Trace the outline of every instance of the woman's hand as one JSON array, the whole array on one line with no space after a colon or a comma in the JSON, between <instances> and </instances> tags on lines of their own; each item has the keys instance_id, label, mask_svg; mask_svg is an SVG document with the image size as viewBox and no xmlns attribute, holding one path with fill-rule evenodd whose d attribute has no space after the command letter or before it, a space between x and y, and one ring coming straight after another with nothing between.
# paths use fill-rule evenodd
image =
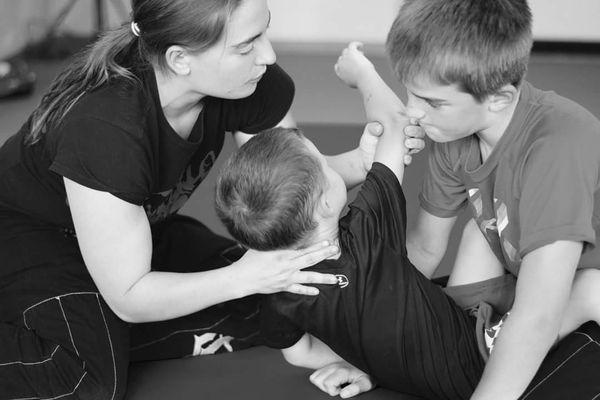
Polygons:
<instances>
[{"instance_id":1,"label":"woman's hand","mask_svg":"<svg viewBox=\"0 0 600 400\"><path fill-rule=\"evenodd\" d=\"M357 88L359 85L361 80L364 75L374 71L374 67L371 61L367 59L362 51L363 44L359 42L351 42L342 52L335 65L334 69L337 75L344 83L353 88Z\"/></svg>"},{"instance_id":2,"label":"woman's hand","mask_svg":"<svg viewBox=\"0 0 600 400\"><path fill-rule=\"evenodd\" d=\"M269 294L284 291L305 295L317 295L320 290L311 286L307 286L303 284L337 284L337 279L334 275L302 270L339 253L339 247L323 242L301 250L279 250L263 252L261 251L249 250L236 262L231 267L235 267L236 279L240 280L246 289L245 295L257 293Z\"/></svg>"},{"instance_id":3,"label":"woman's hand","mask_svg":"<svg viewBox=\"0 0 600 400\"><path fill-rule=\"evenodd\" d=\"M363 166L366 171L370 171L379 139L383 132L383 126L377 122L371 122L366 125L359 143L359 149ZM412 155L418 153L425 147L425 143L424 139L425 135L424 129L417 125L408 125L404 128L405 140L405 145L409 151L404 156L404 163L408 166L412 161Z\"/></svg>"},{"instance_id":4,"label":"woman's hand","mask_svg":"<svg viewBox=\"0 0 600 400\"><path fill-rule=\"evenodd\" d=\"M349 398L373 389L375 385L370 376L347 362L343 361L330 364L312 373L309 379L316 387L332 396L338 395L342 398Z\"/></svg>"}]
</instances>

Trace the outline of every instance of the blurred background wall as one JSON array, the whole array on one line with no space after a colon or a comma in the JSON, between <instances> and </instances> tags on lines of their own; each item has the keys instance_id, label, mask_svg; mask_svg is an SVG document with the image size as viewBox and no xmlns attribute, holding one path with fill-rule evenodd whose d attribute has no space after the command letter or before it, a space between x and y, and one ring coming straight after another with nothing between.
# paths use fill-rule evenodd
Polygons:
<instances>
[{"instance_id":1,"label":"blurred background wall","mask_svg":"<svg viewBox=\"0 0 600 400\"><path fill-rule=\"evenodd\" d=\"M373 44L382 44L394 16L402 0L375 0L371 1L357 0L271 0L269 4L274 16L269 34L274 42L307 44L341 43L356 39ZM26 44L40 40L56 22L60 22L56 30L56 34L92 35L96 32L99 22L105 27L113 27L129 20L129 0L0 0L0 57L19 51ZM537 41L600 42L600 0L529 0L534 16L534 34Z\"/></svg>"},{"instance_id":2,"label":"blurred background wall","mask_svg":"<svg viewBox=\"0 0 600 400\"><path fill-rule=\"evenodd\" d=\"M388 83L402 98L404 90L392 75L382 50L387 32L402 0L268 0L273 16L269 33L277 51L278 62L296 81L296 95L292 111L299 125L324 153L333 154L353 148L362 130L364 112L359 96L337 79L332 67L341 49L349 40L360 40L366 43L365 51ZM129 21L129 0L0 0L0 60L29 46L25 54L38 78L34 93L0 102L0 143L17 130L33 109L52 80L68 62L70 55L95 36L99 26L109 28ZM534 33L537 43L551 44L549 52L534 48L527 79L540 88L551 89L578 102L600 118L600 0L529 0L534 14ZM211 190L198 190L182 211L199 218L218 233L227 235L213 208L213 194ZM422 177L427 167L427 149L415 158L405 177L404 185L407 196L409 223L417 207L417 195ZM441 275L447 272L452 263L461 229L467 216L463 214L452 235L448 254L442 262ZM223 154L217 161L216 172L234 146L228 138ZM210 172L205 187L214 185L215 173ZM51 38L38 45L45 38Z\"/></svg>"}]
</instances>

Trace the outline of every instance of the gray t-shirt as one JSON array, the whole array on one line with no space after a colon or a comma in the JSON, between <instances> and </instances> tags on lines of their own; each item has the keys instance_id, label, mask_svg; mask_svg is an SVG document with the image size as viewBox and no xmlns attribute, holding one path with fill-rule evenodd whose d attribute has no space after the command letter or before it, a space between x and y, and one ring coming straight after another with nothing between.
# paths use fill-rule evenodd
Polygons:
<instances>
[{"instance_id":1,"label":"gray t-shirt","mask_svg":"<svg viewBox=\"0 0 600 400\"><path fill-rule=\"evenodd\" d=\"M421 206L431 214L441 217L452 217L467 206L495 253L513 275L517 275L523 258L530 251L559 240L583 241L586 246L579 267L600 267L600 251L596 245L600 228L600 121L581 106L552 92L540 91L524 81L518 104L510 124L487 160L483 164L478 139L475 135L453 142L433 144L429 162L429 168L420 197Z\"/></svg>"}]
</instances>

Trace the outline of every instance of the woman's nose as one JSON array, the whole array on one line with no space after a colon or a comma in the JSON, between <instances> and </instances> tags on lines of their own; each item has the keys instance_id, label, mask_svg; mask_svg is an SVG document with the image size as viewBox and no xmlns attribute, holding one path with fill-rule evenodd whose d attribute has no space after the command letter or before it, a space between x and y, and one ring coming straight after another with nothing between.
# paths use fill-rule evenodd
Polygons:
<instances>
[{"instance_id":1,"label":"woman's nose","mask_svg":"<svg viewBox=\"0 0 600 400\"><path fill-rule=\"evenodd\" d=\"M263 35L257 42L256 44L258 47L257 52L256 63L259 65L270 65L275 63L276 59L276 55L270 41L267 37Z\"/></svg>"}]
</instances>

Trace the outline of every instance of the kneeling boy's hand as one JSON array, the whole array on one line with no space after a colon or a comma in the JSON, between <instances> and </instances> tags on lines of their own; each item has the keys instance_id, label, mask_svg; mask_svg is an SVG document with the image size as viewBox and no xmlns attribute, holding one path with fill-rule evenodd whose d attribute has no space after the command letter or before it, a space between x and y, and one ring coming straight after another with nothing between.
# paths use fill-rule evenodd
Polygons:
<instances>
[{"instance_id":1,"label":"kneeling boy's hand","mask_svg":"<svg viewBox=\"0 0 600 400\"><path fill-rule=\"evenodd\" d=\"M408 153L404 155L404 161L405 165L409 165L412 161L412 155L419 152L425 148L425 140L424 142L425 134L423 128L417 125L408 125L404 128L405 142L405 146L408 150Z\"/></svg>"},{"instance_id":2,"label":"kneeling boy's hand","mask_svg":"<svg viewBox=\"0 0 600 400\"><path fill-rule=\"evenodd\" d=\"M379 139L383 132L383 126L377 122L372 122L367 124L360 139L359 146L364 170L369 171L373 162L375 153ZM425 145L424 139L425 135L423 128L417 125L407 125L404 129L405 141L405 145L408 151L403 157L405 165L411 164L412 160L412 155L417 153L424 149Z\"/></svg>"},{"instance_id":3,"label":"kneeling boy's hand","mask_svg":"<svg viewBox=\"0 0 600 400\"><path fill-rule=\"evenodd\" d=\"M332 396L338 395L342 398L349 398L373 389L375 385L370 376L357 368L346 362L335 362L317 370L310 377L310 381L320 389Z\"/></svg>"}]
</instances>

